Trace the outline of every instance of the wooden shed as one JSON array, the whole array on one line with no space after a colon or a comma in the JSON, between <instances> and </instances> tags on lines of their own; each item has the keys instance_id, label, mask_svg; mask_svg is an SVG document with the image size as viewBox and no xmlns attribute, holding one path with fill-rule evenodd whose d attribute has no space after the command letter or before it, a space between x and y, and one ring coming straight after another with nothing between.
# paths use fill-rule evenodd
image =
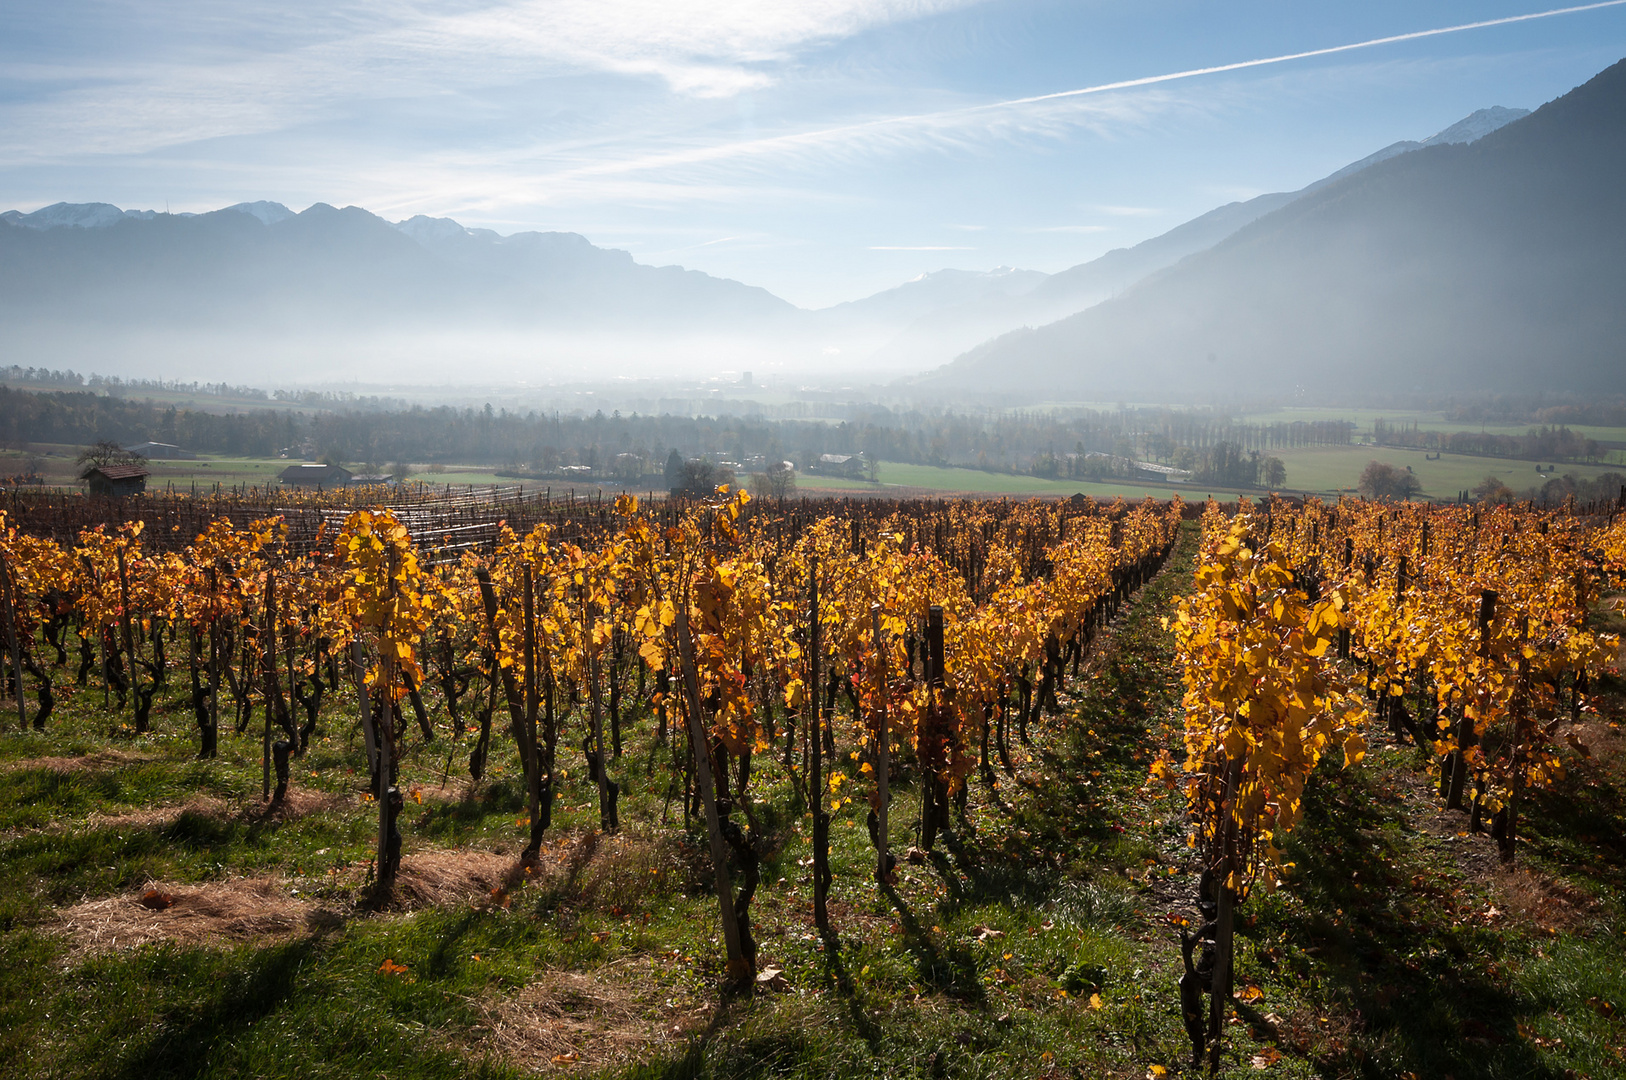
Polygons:
<instances>
[{"instance_id":1,"label":"wooden shed","mask_svg":"<svg viewBox=\"0 0 1626 1080\"><path fill-rule=\"evenodd\" d=\"M118 498L143 494L149 470L139 465L104 465L92 468L83 476L89 495Z\"/></svg>"},{"instance_id":2,"label":"wooden shed","mask_svg":"<svg viewBox=\"0 0 1626 1080\"><path fill-rule=\"evenodd\" d=\"M322 463L302 463L287 467L280 473L279 478L282 484L303 487L320 487L326 489L340 488L350 483L352 476L351 472L339 466Z\"/></svg>"}]
</instances>

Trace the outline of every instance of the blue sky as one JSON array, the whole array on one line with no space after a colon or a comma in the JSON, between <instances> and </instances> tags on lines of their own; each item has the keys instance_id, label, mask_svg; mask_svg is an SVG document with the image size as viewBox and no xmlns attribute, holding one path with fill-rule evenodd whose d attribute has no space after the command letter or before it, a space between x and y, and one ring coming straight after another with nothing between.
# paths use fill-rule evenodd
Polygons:
<instances>
[{"instance_id":1,"label":"blue sky","mask_svg":"<svg viewBox=\"0 0 1626 1080\"><path fill-rule=\"evenodd\" d=\"M1003 102L1549 10L1539 2L1195 0L812 0L800 4L760 0L296 0L278 5L192 0L9 0L0 45L0 208L32 209L60 200L201 211L245 200L361 205L395 220L421 212L505 231L572 230L648 262L679 264L763 286L805 307L856 298L938 268L1010 265L1055 271L1138 241L1230 200L1298 187L1400 138L1423 138L1485 105L1535 108L1626 56L1626 4L1113 90L1013 104Z\"/></svg>"}]
</instances>

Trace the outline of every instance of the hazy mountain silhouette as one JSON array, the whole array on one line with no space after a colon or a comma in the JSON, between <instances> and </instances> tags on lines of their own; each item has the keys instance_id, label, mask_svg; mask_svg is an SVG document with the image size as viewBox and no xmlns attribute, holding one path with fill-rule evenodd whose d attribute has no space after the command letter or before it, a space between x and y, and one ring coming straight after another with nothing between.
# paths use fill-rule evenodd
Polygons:
<instances>
[{"instance_id":1,"label":"hazy mountain silhouette","mask_svg":"<svg viewBox=\"0 0 1626 1080\"><path fill-rule=\"evenodd\" d=\"M1091 261L1057 272L1021 293L996 292L980 297L963 297L937 311L924 314L877 353L893 366L923 368L941 364L985 339L1020 327L1044 325L1086 309L1128 289L1132 285L1194 253L1210 248L1245 226L1307 194L1378 163L1427 146L1473 141L1526 114L1528 110L1494 107L1477 111L1426 140L1396 142L1297 191L1272 193L1224 205L1132 247L1114 249Z\"/></svg>"},{"instance_id":2,"label":"hazy mountain silhouette","mask_svg":"<svg viewBox=\"0 0 1626 1080\"><path fill-rule=\"evenodd\" d=\"M1619 390L1626 353L1626 184L1626 64L1625 60L1554 102L1467 145L1445 141L1395 156L1314 190L1106 302L1051 325L1011 333L981 345L923 381L945 389L996 389L1034 398L1099 398L1152 393L1174 397L1255 396L1262 392L1554 388Z\"/></svg>"},{"instance_id":3,"label":"hazy mountain silhouette","mask_svg":"<svg viewBox=\"0 0 1626 1080\"><path fill-rule=\"evenodd\" d=\"M0 228L0 310L9 320L48 321L57 318L180 326L289 327L340 319L348 331L371 325L476 320L520 325L641 327L756 325L783 317L795 309L764 290L692 271L638 265L627 252L601 249L570 233L523 233L508 237L421 217L396 226L364 210L316 204L298 215L275 203L259 202L192 216L123 211L106 204L56 205L29 215L9 214Z\"/></svg>"},{"instance_id":4,"label":"hazy mountain silhouette","mask_svg":"<svg viewBox=\"0 0 1626 1080\"><path fill-rule=\"evenodd\" d=\"M262 385L340 378L384 381L582 379L747 367L775 342L797 340L789 326L806 314L762 289L680 268L640 265L628 253L599 248L573 233L523 233L508 237L424 217L396 225L359 208L317 204L297 214L276 203L258 201L195 216L124 210L104 204L57 205L31 214L0 214L0 350L22 364L174 378L230 378Z\"/></svg>"},{"instance_id":5,"label":"hazy mountain silhouette","mask_svg":"<svg viewBox=\"0 0 1626 1080\"><path fill-rule=\"evenodd\" d=\"M30 365L123 368L125 361L170 374L209 375L225 356L250 365L278 365L281 378L442 376L448 357L459 357L459 372L506 379L554 375L571 366L578 377L641 372L787 366L871 378L921 372L1013 327L1042 324L1093 305L1300 197L1303 192L1268 195L1219 208L1157 237L1054 275L1025 270L937 271L864 299L805 312L761 289L686 269L638 264L628 252L601 248L574 233L528 232L507 236L424 215L394 224L359 208L317 204L300 213L270 201L247 202L205 214L169 214L89 202L0 214L0 346ZM1514 113L1485 109L1429 141L1476 137ZM1422 146L1400 142L1335 174Z\"/></svg>"}]
</instances>

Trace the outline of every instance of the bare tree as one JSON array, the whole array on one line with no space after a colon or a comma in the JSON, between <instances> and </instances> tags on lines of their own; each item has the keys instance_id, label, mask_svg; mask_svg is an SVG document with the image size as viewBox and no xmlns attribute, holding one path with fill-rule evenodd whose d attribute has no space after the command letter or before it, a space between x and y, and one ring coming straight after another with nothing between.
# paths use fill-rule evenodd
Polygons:
<instances>
[{"instance_id":1,"label":"bare tree","mask_svg":"<svg viewBox=\"0 0 1626 1080\"><path fill-rule=\"evenodd\" d=\"M77 456L76 461L78 468L77 478L82 481L88 478L91 472L100 467L118 465L145 465L148 461L143 455L126 450L111 440L99 440L89 446Z\"/></svg>"},{"instance_id":2,"label":"bare tree","mask_svg":"<svg viewBox=\"0 0 1626 1080\"><path fill-rule=\"evenodd\" d=\"M796 489L796 473L793 463L786 461L771 462L765 471L752 475L752 493L760 498L772 498L781 500L793 494Z\"/></svg>"},{"instance_id":3,"label":"bare tree","mask_svg":"<svg viewBox=\"0 0 1626 1080\"><path fill-rule=\"evenodd\" d=\"M1404 500L1420 492L1422 484L1409 469L1402 469L1374 460L1363 470L1358 483L1358 489L1362 495L1374 499L1395 499Z\"/></svg>"}]
</instances>

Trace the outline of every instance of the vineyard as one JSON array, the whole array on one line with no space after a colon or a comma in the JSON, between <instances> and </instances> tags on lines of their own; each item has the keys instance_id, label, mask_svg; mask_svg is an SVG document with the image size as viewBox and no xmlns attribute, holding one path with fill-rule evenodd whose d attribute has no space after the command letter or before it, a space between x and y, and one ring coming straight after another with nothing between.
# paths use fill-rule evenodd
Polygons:
<instances>
[{"instance_id":1,"label":"vineyard","mask_svg":"<svg viewBox=\"0 0 1626 1080\"><path fill-rule=\"evenodd\" d=\"M1626 1072L1626 859L1619 584L1626 575L1626 515L1618 508L1298 502L759 501L723 488L710 501L641 503L507 490L374 502L379 493L165 496L126 505L57 495L11 496L0 522L0 815L0 1063L14 1076L632 1075L1607 1076Z\"/></svg>"}]
</instances>

